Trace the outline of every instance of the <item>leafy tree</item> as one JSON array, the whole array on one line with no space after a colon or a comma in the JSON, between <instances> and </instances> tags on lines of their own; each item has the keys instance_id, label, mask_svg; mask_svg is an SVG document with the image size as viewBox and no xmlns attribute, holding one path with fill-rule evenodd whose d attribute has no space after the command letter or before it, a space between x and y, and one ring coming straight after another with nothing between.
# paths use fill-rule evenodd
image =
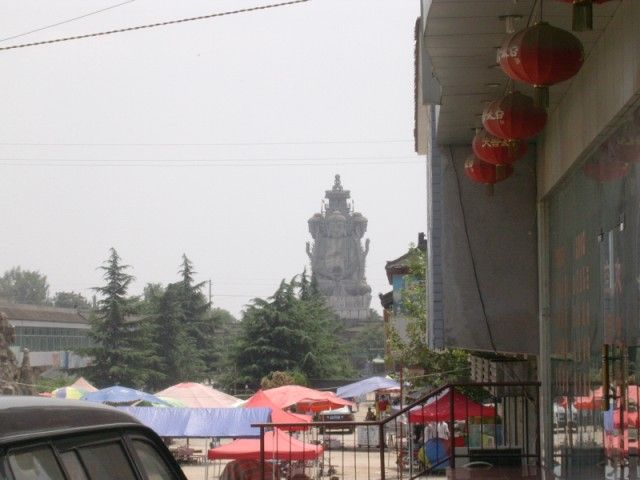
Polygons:
<instances>
[{"instance_id":1,"label":"leafy tree","mask_svg":"<svg viewBox=\"0 0 640 480\"><path fill-rule=\"evenodd\" d=\"M274 295L266 299L255 298L245 312L241 324L241 330L234 356L239 371L237 380L242 383L248 383L255 386L264 377L275 371L300 372L308 378L334 378L345 375L349 371L344 348L341 343L339 333L339 320L326 304L323 298L311 287L312 283L306 282L304 274L300 282L294 279L288 283L283 280Z\"/></svg>"},{"instance_id":2,"label":"leafy tree","mask_svg":"<svg viewBox=\"0 0 640 480\"><path fill-rule=\"evenodd\" d=\"M158 390L180 381L197 379L192 377L192 344L188 339L184 321L184 314L180 302L180 292L178 284L170 284L159 299L158 312L152 323L152 336L156 350L155 371L159 372L150 383L151 388Z\"/></svg>"},{"instance_id":3,"label":"leafy tree","mask_svg":"<svg viewBox=\"0 0 640 480\"><path fill-rule=\"evenodd\" d=\"M90 309L91 306L85 297L79 293L61 291L63 292L57 292L53 298L53 303L55 307L65 308L69 308Z\"/></svg>"},{"instance_id":4,"label":"leafy tree","mask_svg":"<svg viewBox=\"0 0 640 480\"><path fill-rule=\"evenodd\" d=\"M0 298L5 298L12 302L39 305L47 304L49 287L46 276L37 271L23 270L19 265L5 272L0 279Z\"/></svg>"},{"instance_id":5,"label":"leafy tree","mask_svg":"<svg viewBox=\"0 0 640 480\"><path fill-rule=\"evenodd\" d=\"M89 336L94 346L82 349L81 353L92 357L92 363L87 369L87 376L101 388L118 384L136 388L143 388L149 377L150 356L148 330L144 321L140 322L131 321L129 315L133 313L133 305L131 300L127 298L127 291L134 277L127 273L129 266L122 264L119 254L111 247L109 257L100 268L103 272L104 286L95 288L96 292L102 297L99 301L96 314L92 316Z\"/></svg>"},{"instance_id":6,"label":"leafy tree","mask_svg":"<svg viewBox=\"0 0 640 480\"><path fill-rule=\"evenodd\" d=\"M469 381L469 372L468 355L465 351L458 349L449 349L441 351L436 351L429 349L426 337L427 320L426 273L426 254L421 250L411 246L409 258L409 271L402 294L401 307L402 314L408 319L407 328L407 340L403 341L391 326L391 343L392 355L397 362L406 367L422 367L426 375L411 379L415 385L422 385L438 386L448 383Z\"/></svg>"},{"instance_id":7,"label":"leafy tree","mask_svg":"<svg viewBox=\"0 0 640 480\"><path fill-rule=\"evenodd\" d=\"M277 388L278 387L288 385L307 385L307 381L304 375L300 371L290 372L274 371L261 379L260 386L263 389Z\"/></svg>"},{"instance_id":8,"label":"leafy tree","mask_svg":"<svg viewBox=\"0 0 640 480\"><path fill-rule=\"evenodd\" d=\"M216 341L213 341L210 350L210 358L214 358L207 365L209 380L213 382L219 382L228 387L232 387L235 381L235 366L233 356L234 349L239 333L240 323L229 311L219 308L213 308L210 313L212 322L215 326L215 335Z\"/></svg>"},{"instance_id":9,"label":"leafy tree","mask_svg":"<svg viewBox=\"0 0 640 480\"><path fill-rule=\"evenodd\" d=\"M68 375L64 373L60 375L52 378L40 376L36 379L35 387L37 392L41 393L46 392L50 392L58 388L61 388L72 384L76 379L76 377Z\"/></svg>"}]
</instances>

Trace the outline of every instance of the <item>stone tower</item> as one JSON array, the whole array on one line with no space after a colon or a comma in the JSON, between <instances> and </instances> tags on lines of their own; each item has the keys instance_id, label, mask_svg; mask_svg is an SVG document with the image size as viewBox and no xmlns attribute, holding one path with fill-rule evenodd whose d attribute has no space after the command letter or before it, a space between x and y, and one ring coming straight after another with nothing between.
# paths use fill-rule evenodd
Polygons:
<instances>
[{"instance_id":1,"label":"stone tower","mask_svg":"<svg viewBox=\"0 0 640 480\"><path fill-rule=\"evenodd\" d=\"M323 203L321 212L314 215L308 221L309 229L314 243L307 242L307 253L311 261L312 274L321 293L327 297L329 304L344 322L347 328L352 328L369 320L369 310L371 299L371 289L366 281L365 272L366 259L369 249L369 238L362 245L362 240L367 228L367 219L359 213L353 211L353 203L349 201L351 192L343 189L339 175L336 175L333 188L325 192L326 199Z\"/></svg>"}]
</instances>

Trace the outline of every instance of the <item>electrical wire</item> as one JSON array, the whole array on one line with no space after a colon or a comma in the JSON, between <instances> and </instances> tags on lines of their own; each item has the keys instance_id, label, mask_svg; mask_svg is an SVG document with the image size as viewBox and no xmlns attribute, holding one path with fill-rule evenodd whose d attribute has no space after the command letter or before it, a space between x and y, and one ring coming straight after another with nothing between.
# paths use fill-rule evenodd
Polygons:
<instances>
[{"instance_id":1,"label":"electrical wire","mask_svg":"<svg viewBox=\"0 0 640 480\"><path fill-rule=\"evenodd\" d=\"M359 166L390 165L396 166L407 165L424 165L423 161L420 160L416 161L390 161L368 162L346 162L324 163L231 163L224 164L220 163L161 163L87 163L73 162L69 163L35 162L24 163L12 162L0 162L0 167L15 167L19 168L36 167L69 167L73 168L86 167L99 167L154 168L243 168L266 167L298 167Z\"/></svg>"},{"instance_id":2,"label":"electrical wire","mask_svg":"<svg viewBox=\"0 0 640 480\"><path fill-rule=\"evenodd\" d=\"M233 158L229 157L225 158L200 158L180 159L176 158L170 159L91 159L57 158L16 158L12 157L4 158L0 158L0 162L68 162L107 163L134 162L153 163L180 162L209 163L232 162L254 162L258 163L263 162L322 161L363 160L405 160L409 159L416 160L420 158L414 154L412 155L394 155L372 156L344 156L322 157L288 157L284 158L270 157L263 158L255 157Z\"/></svg>"},{"instance_id":3,"label":"electrical wire","mask_svg":"<svg viewBox=\"0 0 640 480\"><path fill-rule=\"evenodd\" d=\"M231 15L275 8L308 2L312 0L291 0L291 1L273 4L264 5L231 11L221 12L194 17L185 18L156 23L123 28L105 31L60 38L41 41L4 47L0 47L0 51L11 50L57 43L110 35L127 32L154 28L176 24L202 20Z\"/></svg>"},{"instance_id":4,"label":"electrical wire","mask_svg":"<svg viewBox=\"0 0 640 480\"><path fill-rule=\"evenodd\" d=\"M483 318L491 347L494 353L498 354L494 338L490 323L489 323L484 300L480 285L475 258L471 244L466 217L466 213L462 196L460 180L456 166L453 152L453 148L449 145L449 152L450 160L452 164L457 186L458 198L461 210L462 220L463 225L474 277L476 287L479 299Z\"/></svg>"},{"instance_id":5,"label":"electrical wire","mask_svg":"<svg viewBox=\"0 0 640 480\"><path fill-rule=\"evenodd\" d=\"M470 258L476 287L481 307L482 314L492 351L495 355L500 356L495 343L492 330L488 318L486 311L486 307L480 285L475 258L471 245L464 205L462 198L460 179L455 163L453 152L453 148L449 144L449 154L456 180L458 197L461 210L463 224ZM512 365L508 362L504 362L504 368L510 370L511 375L521 384L523 381L518 373ZM524 389L523 393L531 402L535 402L534 398Z\"/></svg>"},{"instance_id":6,"label":"electrical wire","mask_svg":"<svg viewBox=\"0 0 640 480\"><path fill-rule=\"evenodd\" d=\"M74 21L89 17L130 3L132 3L137 0L127 0L127 1L98 10L90 12L86 14L72 18L53 24L38 28L30 31L7 37L0 39L0 42L2 42L13 39L39 32L48 29L58 26L70 23Z\"/></svg>"}]
</instances>

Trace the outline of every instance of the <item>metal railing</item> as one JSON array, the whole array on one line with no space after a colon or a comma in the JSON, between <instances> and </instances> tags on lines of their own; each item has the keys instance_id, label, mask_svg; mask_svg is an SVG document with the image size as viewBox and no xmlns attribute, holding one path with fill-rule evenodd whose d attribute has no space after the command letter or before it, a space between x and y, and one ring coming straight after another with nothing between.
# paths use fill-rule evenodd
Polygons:
<instances>
[{"instance_id":1,"label":"metal railing","mask_svg":"<svg viewBox=\"0 0 640 480\"><path fill-rule=\"evenodd\" d=\"M387 480L394 479L412 479L450 469L480 467L519 468L540 466L539 382L521 382L517 383L491 383L451 384L438 388L410 405L387 412L380 421L289 423L270 423L254 425L260 428L260 471L263 479L279 476L296 480L328 478L332 480L355 480L359 478ZM274 428L293 431L295 439L282 445L273 445L275 436L269 437L270 445L265 440L265 434Z\"/></svg>"}]
</instances>

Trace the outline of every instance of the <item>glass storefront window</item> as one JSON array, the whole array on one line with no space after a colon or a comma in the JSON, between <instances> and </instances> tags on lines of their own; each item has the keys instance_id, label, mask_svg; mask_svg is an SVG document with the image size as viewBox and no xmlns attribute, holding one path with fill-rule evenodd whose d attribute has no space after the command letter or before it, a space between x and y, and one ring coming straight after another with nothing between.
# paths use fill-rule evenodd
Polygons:
<instances>
[{"instance_id":1,"label":"glass storefront window","mask_svg":"<svg viewBox=\"0 0 640 480\"><path fill-rule=\"evenodd\" d=\"M640 263L640 112L634 112L615 131L549 198L549 225L551 334L550 349L551 357L554 427L553 440L557 474L564 478L615 478L617 468L628 468L630 458L638 455L638 394L640 390L636 366L640 359L640 324L639 305ZM626 478L640 478L627 471Z\"/></svg>"}]
</instances>

